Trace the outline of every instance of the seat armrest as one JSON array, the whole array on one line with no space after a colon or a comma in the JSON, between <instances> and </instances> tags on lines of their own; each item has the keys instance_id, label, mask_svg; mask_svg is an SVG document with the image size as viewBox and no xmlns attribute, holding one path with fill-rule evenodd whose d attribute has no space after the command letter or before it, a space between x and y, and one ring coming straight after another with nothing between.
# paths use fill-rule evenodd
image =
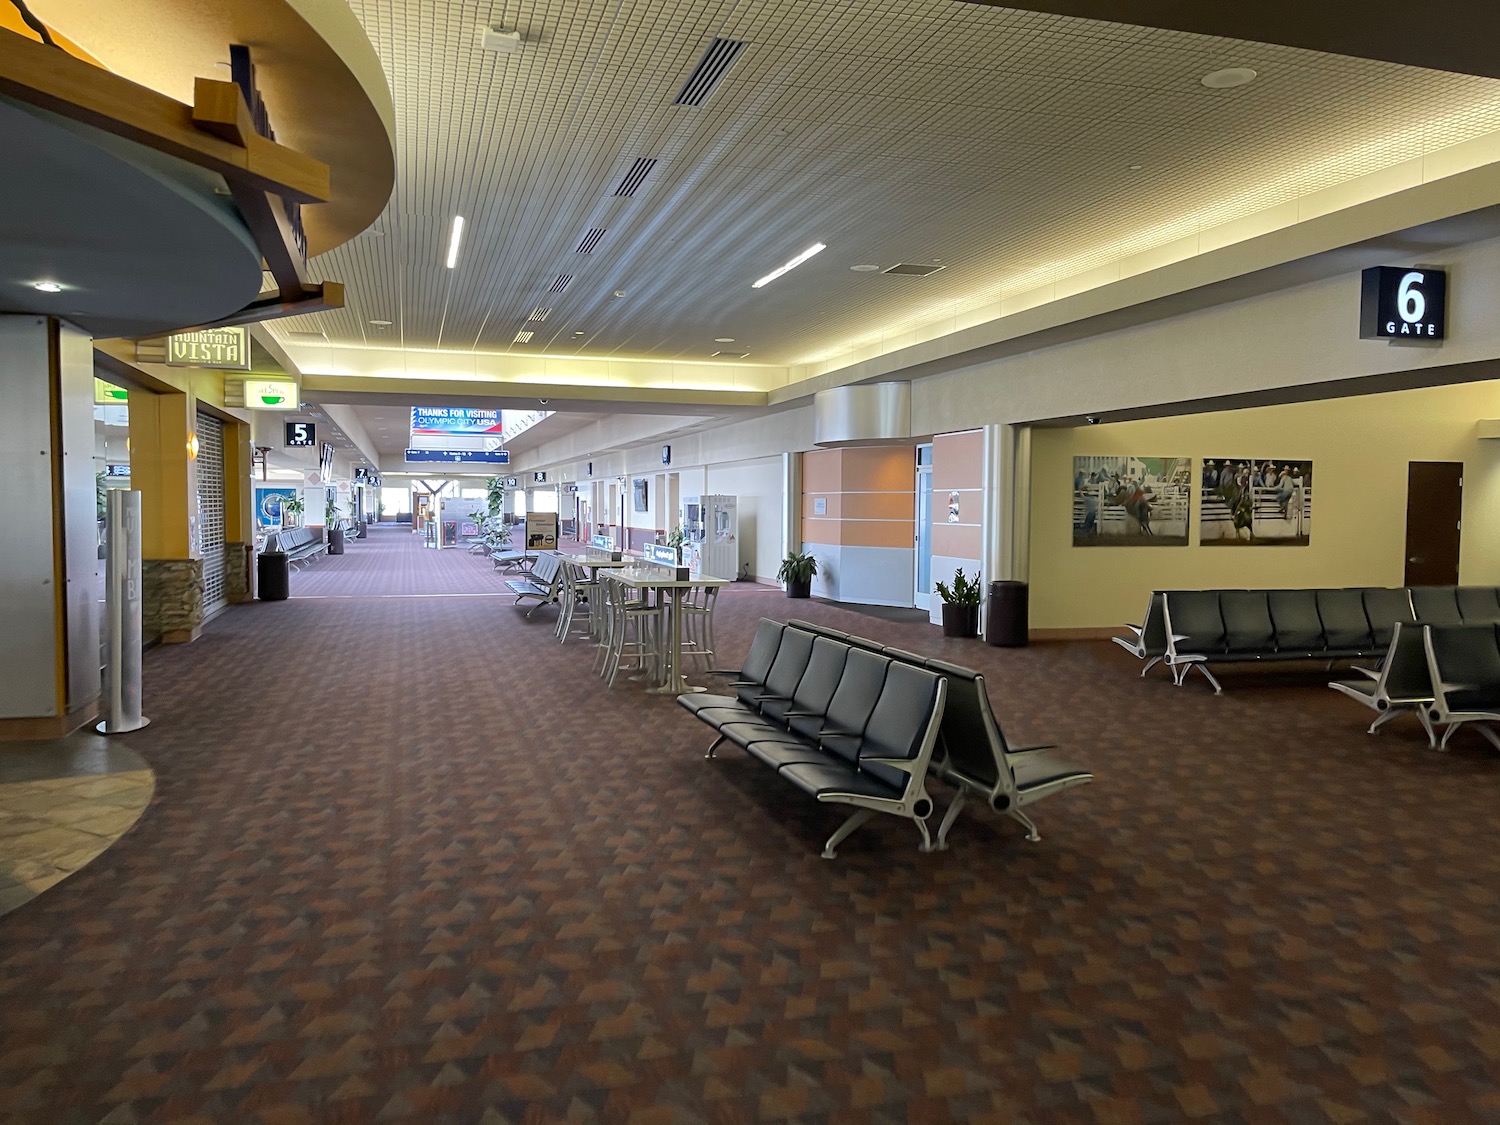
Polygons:
<instances>
[{"instance_id":1,"label":"seat armrest","mask_svg":"<svg viewBox=\"0 0 1500 1125\"><path fill-rule=\"evenodd\" d=\"M756 701L773 700L790 700L791 697L773 693L763 693L754 697Z\"/></svg>"},{"instance_id":2,"label":"seat armrest","mask_svg":"<svg viewBox=\"0 0 1500 1125\"><path fill-rule=\"evenodd\" d=\"M799 710L789 710L783 713L783 718L807 717L818 717L822 712Z\"/></svg>"},{"instance_id":3,"label":"seat armrest","mask_svg":"<svg viewBox=\"0 0 1500 1125\"><path fill-rule=\"evenodd\" d=\"M862 733L828 728L821 728L818 733L820 738L827 737L862 738Z\"/></svg>"}]
</instances>

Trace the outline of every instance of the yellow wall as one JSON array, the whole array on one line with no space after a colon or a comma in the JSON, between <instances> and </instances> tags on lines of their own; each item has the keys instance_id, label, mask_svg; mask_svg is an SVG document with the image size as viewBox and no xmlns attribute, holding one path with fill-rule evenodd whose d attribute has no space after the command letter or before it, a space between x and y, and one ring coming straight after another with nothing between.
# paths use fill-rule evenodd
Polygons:
<instances>
[{"instance_id":1,"label":"yellow wall","mask_svg":"<svg viewBox=\"0 0 1500 1125\"><path fill-rule=\"evenodd\" d=\"M1111 627L1140 618L1149 590L1168 588L1274 588L1402 585L1403 578L1408 461L1460 461L1465 463L1460 580L1466 584L1500 584L1500 440L1479 440L1476 422L1500 417L1500 380L1327 401L1066 429L1037 429L1033 435L1030 568L1033 629ZM1199 547L1195 488L1188 547L1072 547L1072 458L1077 455L1192 456L1196 481L1203 458L1225 456L1314 460L1311 544L1305 547Z\"/></svg>"}]
</instances>

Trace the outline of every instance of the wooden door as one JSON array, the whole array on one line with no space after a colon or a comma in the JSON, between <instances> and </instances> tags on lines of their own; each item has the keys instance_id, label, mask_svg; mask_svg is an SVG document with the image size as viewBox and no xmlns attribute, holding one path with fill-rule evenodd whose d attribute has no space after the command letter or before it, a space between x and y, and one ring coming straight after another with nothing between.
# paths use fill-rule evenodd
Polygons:
<instances>
[{"instance_id":1,"label":"wooden door","mask_svg":"<svg viewBox=\"0 0 1500 1125\"><path fill-rule=\"evenodd\" d=\"M1405 554L1405 586L1457 586L1459 579L1459 559L1461 528L1463 464L1450 462L1410 462L1409 467Z\"/></svg>"}]
</instances>

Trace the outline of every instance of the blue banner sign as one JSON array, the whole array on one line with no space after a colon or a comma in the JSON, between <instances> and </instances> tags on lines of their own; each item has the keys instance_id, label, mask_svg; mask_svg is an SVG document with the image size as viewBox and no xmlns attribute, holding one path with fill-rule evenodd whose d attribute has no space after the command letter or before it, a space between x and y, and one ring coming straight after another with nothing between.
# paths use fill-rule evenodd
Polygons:
<instances>
[{"instance_id":1,"label":"blue banner sign","mask_svg":"<svg viewBox=\"0 0 1500 1125\"><path fill-rule=\"evenodd\" d=\"M410 462L476 463L495 464L509 464L509 452L505 450L444 450L407 448L405 452L405 461Z\"/></svg>"},{"instance_id":2,"label":"blue banner sign","mask_svg":"<svg viewBox=\"0 0 1500 1125\"><path fill-rule=\"evenodd\" d=\"M653 544L646 547L648 560L655 564L676 567L679 561L676 547L659 544Z\"/></svg>"},{"instance_id":3,"label":"blue banner sign","mask_svg":"<svg viewBox=\"0 0 1500 1125\"><path fill-rule=\"evenodd\" d=\"M591 537L590 544L592 547L606 550L613 550L615 545L613 536L605 534L596 534Z\"/></svg>"}]
</instances>

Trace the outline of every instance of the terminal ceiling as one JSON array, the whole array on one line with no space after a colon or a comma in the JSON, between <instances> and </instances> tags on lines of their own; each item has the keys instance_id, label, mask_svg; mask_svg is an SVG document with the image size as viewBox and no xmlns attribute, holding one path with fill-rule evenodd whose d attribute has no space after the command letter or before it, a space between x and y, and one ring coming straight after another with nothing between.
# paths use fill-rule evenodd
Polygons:
<instances>
[{"instance_id":1,"label":"terminal ceiling","mask_svg":"<svg viewBox=\"0 0 1500 1125\"><path fill-rule=\"evenodd\" d=\"M349 307L275 326L285 342L705 361L713 352L750 353L745 362L786 365L880 334L885 327L967 309L1500 129L1500 81L1307 50L947 0L524 0L476 5L458 0L351 0L392 81L397 125L397 185L376 227L315 263L349 285ZM672 103L714 37L746 41L738 60L701 107ZM828 249L761 290L751 282L818 240ZM491 24L522 33L517 54L481 51L480 31ZM1202 76L1225 67L1253 67L1257 80L1237 89L1207 89ZM851 271L851 265L941 264L927 277ZM457 269L443 267L453 215L467 219ZM632 196L615 194L637 160L655 160ZM593 230L603 230L588 254L578 251Z\"/></svg>"}]
</instances>

